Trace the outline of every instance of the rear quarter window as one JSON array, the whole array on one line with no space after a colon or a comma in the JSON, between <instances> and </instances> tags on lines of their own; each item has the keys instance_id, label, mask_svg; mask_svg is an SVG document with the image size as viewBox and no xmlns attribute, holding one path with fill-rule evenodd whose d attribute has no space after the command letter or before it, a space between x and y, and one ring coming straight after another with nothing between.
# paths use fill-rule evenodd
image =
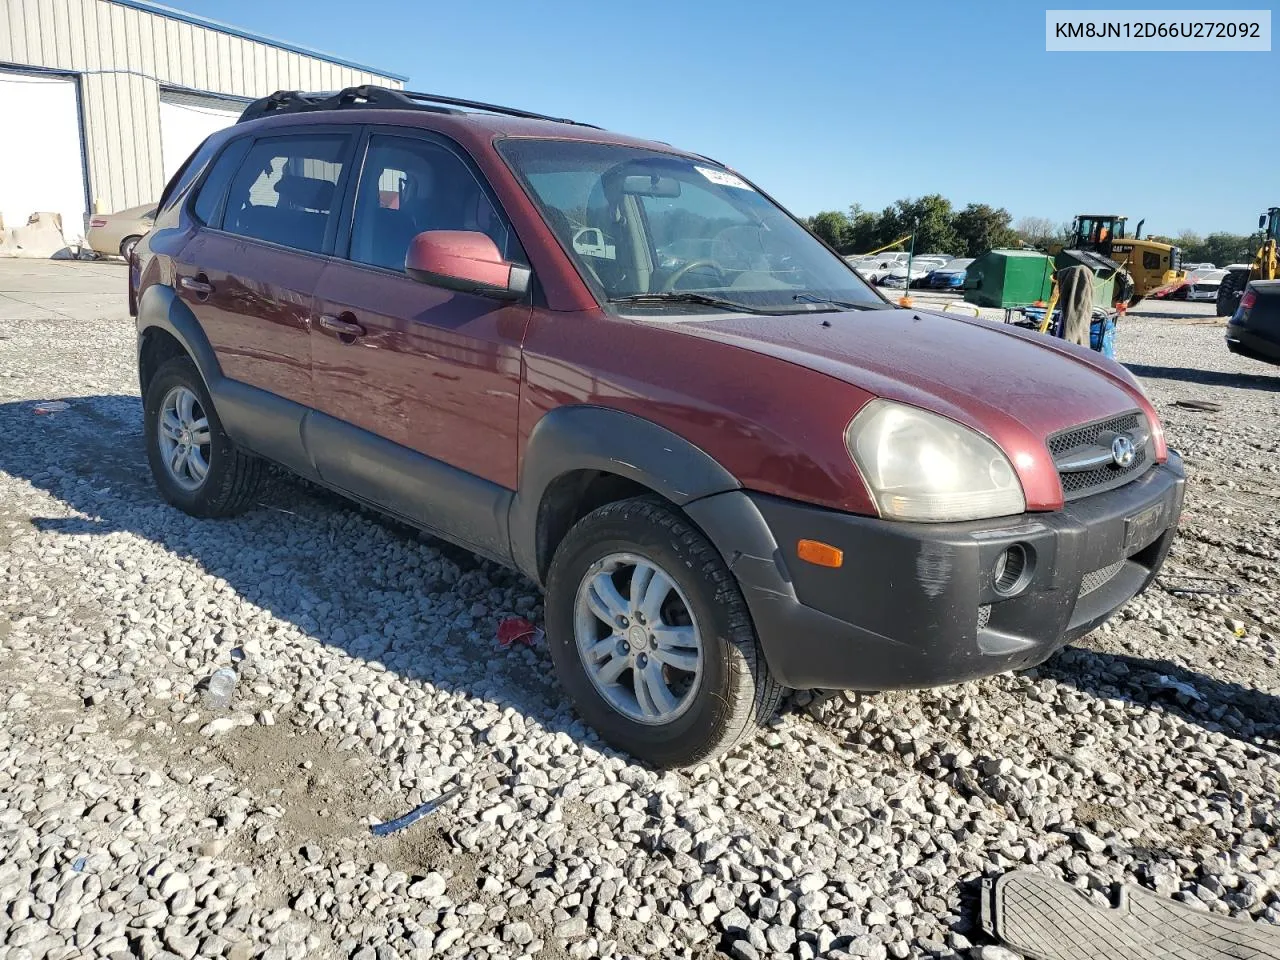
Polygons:
<instances>
[{"instance_id":1,"label":"rear quarter window","mask_svg":"<svg viewBox=\"0 0 1280 960\"><path fill-rule=\"evenodd\" d=\"M218 157L199 189L193 209L195 216L203 223L210 226L218 226L224 197L231 179L239 168L250 142L247 137L231 142Z\"/></svg>"},{"instance_id":2,"label":"rear quarter window","mask_svg":"<svg viewBox=\"0 0 1280 960\"><path fill-rule=\"evenodd\" d=\"M208 137L187 159L171 179L162 192L158 205L158 210L167 210L176 204L205 169L216 148ZM147 216L154 216L157 212L153 210Z\"/></svg>"}]
</instances>

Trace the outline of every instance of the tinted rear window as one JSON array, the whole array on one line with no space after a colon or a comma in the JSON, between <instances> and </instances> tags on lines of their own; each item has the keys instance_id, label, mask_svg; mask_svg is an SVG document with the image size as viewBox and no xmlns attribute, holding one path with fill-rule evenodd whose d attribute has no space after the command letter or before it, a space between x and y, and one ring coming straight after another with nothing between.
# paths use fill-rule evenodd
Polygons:
<instances>
[{"instance_id":1,"label":"tinted rear window","mask_svg":"<svg viewBox=\"0 0 1280 960\"><path fill-rule=\"evenodd\" d=\"M309 252L321 252L338 199L338 188L351 138L341 135L307 135L272 138L254 142L231 182L222 219L222 229L244 236L259 239Z\"/></svg>"}]
</instances>

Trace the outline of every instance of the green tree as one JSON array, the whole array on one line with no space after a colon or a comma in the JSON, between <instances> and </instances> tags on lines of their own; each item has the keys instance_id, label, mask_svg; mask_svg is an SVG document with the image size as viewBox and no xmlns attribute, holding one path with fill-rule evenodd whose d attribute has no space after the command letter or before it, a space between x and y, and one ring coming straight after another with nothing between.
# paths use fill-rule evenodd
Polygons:
<instances>
[{"instance_id":1,"label":"green tree","mask_svg":"<svg viewBox=\"0 0 1280 960\"><path fill-rule=\"evenodd\" d=\"M851 253L867 253L879 246L880 226L880 218L876 213L865 210L860 205L855 203L849 209L847 220L849 224L849 245Z\"/></svg>"},{"instance_id":2,"label":"green tree","mask_svg":"<svg viewBox=\"0 0 1280 960\"><path fill-rule=\"evenodd\" d=\"M1208 235L1205 239L1203 250L1204 256L1196 259L1215 264L1220 267L1233 263L1246 263L1251 262L1261 242L1261 236L1258 232L1251 235L1239 235L1222 232L1215 232Z\"/></svg>"},{"instance_id":3,"label":"green tree","mask_svg":"<svg viewBox=\"0 0 1280 960\"><path fill-rule=\"evenodd\" d=\"M1184 262L1204 262L1204 239L1198 234L1189 230L1183 230L1174 238L1173 243L1181 249Z\"/></svg>"},{"instance_id":4,"label":"green tree","mask_svg":"<svg viewBox=\"0 0 1280 960\"><path fill-rule=\"evenodd\" d=\"M844 253L850 252L851 226L845 214L838 211L823 211L809 218L807 222L810 230L839 252Z\"/></svg>"},{"instance_id":5,"label":"green tree","mask_svg":"<svg viewBox=\"0 0 1280 960\"><path fill-rule=\"evenodd\" d=\"M964 249L964 245L956 232L954 224L955 216L950 201L938 194L930 194L917 199L906 198L898 201L882 213L879 231L881 244L888 243L906 234L915 233L914 248L916 253L939 253L956 254Z\"/></svg>"},{"instance_id":6,"label":"green tree","mask_svg":"<svg viewBox=\"0 0 1280 960\"><path fill-rule=\"evenodd\" d=\"M1010 226L1012 217L1005 208L994 208L984 203L970 203L955 216L955 231L961 241L964 251L968 256L975 257L991 249L1020 245L1019 237Z\"/></svg>"}]
</instances>

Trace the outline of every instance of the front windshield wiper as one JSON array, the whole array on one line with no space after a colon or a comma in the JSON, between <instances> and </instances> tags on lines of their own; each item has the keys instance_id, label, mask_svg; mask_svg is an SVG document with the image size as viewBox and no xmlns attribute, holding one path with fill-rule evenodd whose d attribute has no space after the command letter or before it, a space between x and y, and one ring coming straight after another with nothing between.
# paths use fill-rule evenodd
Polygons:
<instances>
[{"instance_id":1,"label":"front windshield wiper","mask_svg":"<svg viewBox=\"0 0 1280 960\"><path fill-rule=\"evenodd\" d=\"M848 301L824 297L809 293L801 293L794 296L793 301L817 304L829 304L845 309L854 309L863 310L880 309L879 305Z\"/></svg>"},{"instance_id":2,"label":"front windshield wiper","mask_svg":"<svg viewBox=\"0 0 1280 960\"><path fill-rule=\"evenodd\" d=\"M741 312L764 314L778 313L777 310L762 308L723 298L701 293L682 291L642 293L609 298L609 302L642 305L691 304Z\"/></svg>"}]
</instances>

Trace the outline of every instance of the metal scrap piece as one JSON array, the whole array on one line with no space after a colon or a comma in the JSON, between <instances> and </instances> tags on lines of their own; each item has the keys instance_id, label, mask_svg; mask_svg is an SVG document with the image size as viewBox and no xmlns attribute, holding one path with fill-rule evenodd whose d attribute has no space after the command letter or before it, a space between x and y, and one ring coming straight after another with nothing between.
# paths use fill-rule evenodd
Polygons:
<instances>
[{"instance_id":1,"label":"metal scrap piece","mask_svg":"<svg viewBox=\"0 0 1280 960\"><path fill-rule=\"evenodd\" d=\"M438 797L422 804L403 816L394 820L370 826L371 833L376 836L385 836L403 829L411 825L429 813L433 812L462 791L463 786L459 785L447 791Z\"/></svg>"}]
</instances>

